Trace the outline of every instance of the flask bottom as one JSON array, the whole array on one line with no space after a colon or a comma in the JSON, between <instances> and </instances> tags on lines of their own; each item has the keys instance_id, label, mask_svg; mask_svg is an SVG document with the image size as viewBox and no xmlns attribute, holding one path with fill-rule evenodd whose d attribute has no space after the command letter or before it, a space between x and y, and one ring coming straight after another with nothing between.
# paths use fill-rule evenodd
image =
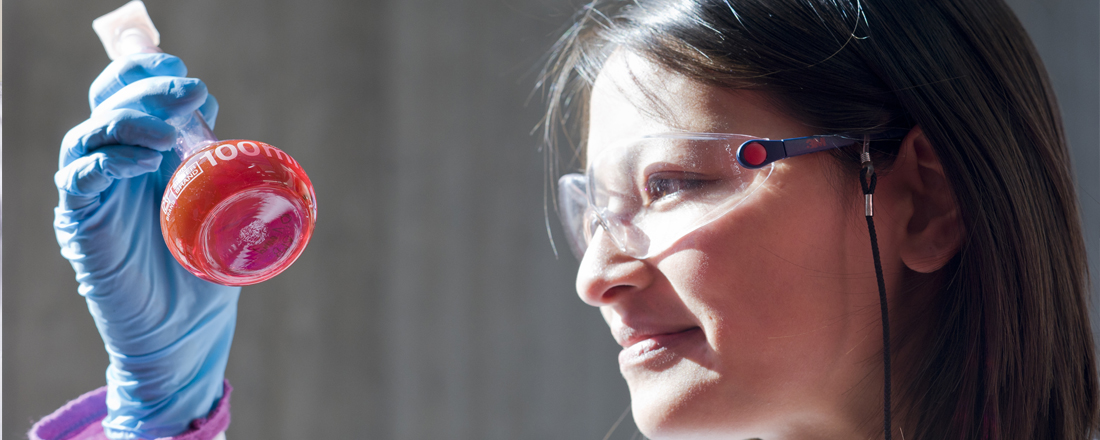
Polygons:
<instances>
[{"instance_id":1,"label":"flask bottom","mask_svg":"<svg viewBox=\"0 0 1100 440\"><path fill-rule=\"evenodd\" d=\"M297 195L281 187L257 187L237 192L216 205L205 218L196 237L195 262L210 280L224 285L245 285L258 283L275 276L291 265L304 248L308 232L307 208Z\"/></svg>"}]
</instances>

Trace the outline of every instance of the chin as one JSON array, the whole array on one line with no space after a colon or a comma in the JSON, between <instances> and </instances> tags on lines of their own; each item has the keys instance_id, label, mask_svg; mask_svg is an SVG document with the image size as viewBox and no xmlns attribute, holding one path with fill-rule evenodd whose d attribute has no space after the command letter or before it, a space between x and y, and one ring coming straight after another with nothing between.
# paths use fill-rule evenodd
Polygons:
<instances>
[{"instance_id":1,"label":"chin","mask_svg":"<svg viewBox=\"0 0 1100 440\"><path fill-rule=\"evenodd\" d=\"M766 413L757 412L761 405L751 404L736 396L737 392L721 386L720 376L716 373L689 363L681 364L659 373L649 372L624 372L631 393L633 418L640 432L652 440L680 439L707 440L711 439L734 440L792 438L790 433L776 426L775 420L769 420Z\"/></svg>"},{"instance_id":2,"label":"chin","mask_svg":"<svg viewBox=\"0 0 1100 440\"><path fill-rule=\"evenodd\" d=\"M624 372L631 393L633 418L640 432L651 440L678 439L747 439L760 436L738 428L737 416L730 408L728 399L722 399L717 374L712 371L681 364L659 373L649 372Z\"/></svg>"},{"instance_id":3,"label":"chin","mask_svg":"<svg viewBox=\"0 0 1100 440\"><path fill-rule=\"evenodd\" d=\"M635 423L641 433L647 438L653 440L754 440L779 438L775 433L751 427L741 426L731 419L736 416L731 415L729 419L721 420L700 420L692 421L666 417L651 417L645 414L646 409L640 409L642 414L635 414ZM631 406L637 412L640 405L635 403Z\"/></svg>"},{"instance_id":4,"label":"chin","mask_svg":"<svg viewBox=\"0 0 1100 440\"><path fill-rule=\"evenodd\" d=\"M712 420L708 423L695 423L683 420L677 420L668 418L660 419L654 419L639 415L635 415L636 426L645 437L652 440L748 440L771 439L776 438L774 434L763 432L757 429L736 426L729 420Z\"/></svg>"}]
</instances>

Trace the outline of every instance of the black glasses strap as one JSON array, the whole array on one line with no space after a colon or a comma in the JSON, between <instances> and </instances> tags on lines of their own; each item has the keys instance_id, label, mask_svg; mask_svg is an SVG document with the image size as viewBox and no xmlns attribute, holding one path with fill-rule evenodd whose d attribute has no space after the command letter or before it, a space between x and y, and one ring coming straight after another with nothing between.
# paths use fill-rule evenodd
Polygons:
<instances>
[{"instance_id":1,"label":"black glasses strap","mask_svg":"<svg viewBox=\"0 0 1100 440\"><path fill-rule=\"evenodd\" d=\"M877 183L877 179L869 152L870 139L865 139L863 151L861 155L862 167L860 173L860 182L865 198L865 217L867 222L871 243L877 281L879 291L883 337L884 387L884 428L885 440L891 440L892 435L891 422L891 375L890 336L887 300L884 279L873 219L873 194Z\"/></svg>"}]
</instances>

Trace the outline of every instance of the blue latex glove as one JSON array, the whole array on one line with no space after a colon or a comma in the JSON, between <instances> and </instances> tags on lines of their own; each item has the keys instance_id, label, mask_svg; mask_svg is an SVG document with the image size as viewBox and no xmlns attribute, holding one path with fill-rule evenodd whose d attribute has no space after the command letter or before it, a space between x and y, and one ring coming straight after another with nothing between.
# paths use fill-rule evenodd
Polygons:
<instances>
[{"instance_id":1,"label":"blue latex glove","mask_svg":"<svg viewBox=\"0 0 1100 440\"><path fill-rule=\"evenodd\" d=\"M62 255L72 263L79 285L79 293L84 296L109 355L107 404L109 412L103 424L109 438L122 439L166 437L184 432L193 419L205 417L222 396L224 374L234 330L240 288L223 286L201 280L182 268L170 253L162 238L159 219L160 198L180 160L172 149L177 131L163 120L199 109L212 128L218 105L201 81L185 77L186 66L175 56L163 54L141 54L112 62L93 83L90 90L91 117L68 132L61 144L59 169L54 178L60 194L54 225Z\"/></svg>"}]
</instances>

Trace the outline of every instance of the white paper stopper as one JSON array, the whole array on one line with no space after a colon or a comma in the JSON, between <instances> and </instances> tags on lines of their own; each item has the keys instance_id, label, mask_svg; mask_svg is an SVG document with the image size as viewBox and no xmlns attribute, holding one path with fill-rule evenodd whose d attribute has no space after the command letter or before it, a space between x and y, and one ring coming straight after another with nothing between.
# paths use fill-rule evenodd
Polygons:
<instances>
[{"instance_id":1,"label":"white paper stopper","mask_svg":"<svg viewBox=\"0 0 1100 440\"><path fill-rule=\"evenodd\" d=\"M109 58L113 60L133 54L140 53L156 53L161 51L158 47L160 37L141 0L133 0L119 8L94 20L92 24L93 28L103 44Z\"/></svg>"}]
</instances>

